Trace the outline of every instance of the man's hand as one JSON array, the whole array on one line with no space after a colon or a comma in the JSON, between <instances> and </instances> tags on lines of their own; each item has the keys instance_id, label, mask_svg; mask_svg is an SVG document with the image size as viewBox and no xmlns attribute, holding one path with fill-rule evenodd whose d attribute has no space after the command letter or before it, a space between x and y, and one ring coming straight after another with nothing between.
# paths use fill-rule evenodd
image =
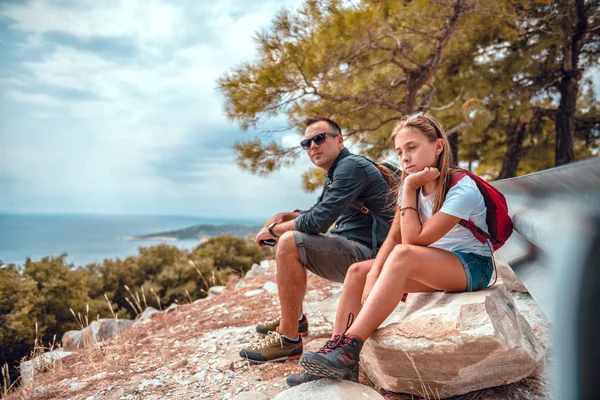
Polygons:
<instances>
[{"instance_id":1,"label":"man's hand","mask_svg":"<svg viewBox=\"0 0 600 400\"><path fill-rule=\"evenodd\" d=\"M282 212L276 214L265 223L264 228L273 223L277 224L291 220L297 217L297 216L301 214L297 212Z\"/></svg>"},{"instance_id":2,"label":"man's hand","mask_svg":"<svg viewBox=\"0 0 600 400\"><path fill-rule=\"evenodd\" d=\"M361 300L361 304L364 305L379 276L380 272L379 270L375 270L371 269L371 270L367 275L365 284Z\"/></svg>"},{"instance_id":3,"label":"man's hand","mask_svg":"<svg viewBox=\"0 0 600 400\"><path fill-rule=\"evenodd\" d=\"M414 173L409 175L405 178L404 185L412 189L417 189L433 181L439 177L440 173L438 169L433 167L427 167L419 172Z\"/></svg>"},{"instance_id":4,"label":"man's hand","mask_svg":"<svg viewBox=\"0 0 600 400\"><path fill-rule=\"evenodd\" d=\"M265 245L259 242L261 241L261 240L272 239L276 241L276 243L279 239L272 236L266 227L263 227L258 233L255 238L255 240L256 244L260 247L264 247Z\"/></svg>"}]
</instances>

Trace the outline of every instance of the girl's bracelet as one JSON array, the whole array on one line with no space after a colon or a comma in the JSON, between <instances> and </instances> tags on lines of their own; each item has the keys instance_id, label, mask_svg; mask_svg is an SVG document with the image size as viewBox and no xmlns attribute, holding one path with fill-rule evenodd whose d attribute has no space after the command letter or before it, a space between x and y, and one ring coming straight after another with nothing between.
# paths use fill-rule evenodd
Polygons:
<instances>
[{"instance_id":1,"label":"girl's bracelet","mask_svg":"<svg viewBox=\"0 0 600 400\"><path fill-rule=\"evenodd\" d=\"M400 210L400 215L402 216L404 215L404 211L408 209L411 209L417 212L418 215L418 211L417 208L410 206L406 206L408 207L402 207Z\"/></svg>"}]
</instances>

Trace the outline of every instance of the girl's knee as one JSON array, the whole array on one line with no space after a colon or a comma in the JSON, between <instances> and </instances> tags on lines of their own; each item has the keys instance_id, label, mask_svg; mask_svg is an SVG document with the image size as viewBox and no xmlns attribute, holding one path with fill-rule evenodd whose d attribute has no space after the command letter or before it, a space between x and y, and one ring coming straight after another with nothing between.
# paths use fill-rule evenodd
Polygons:
<instances>
[{"instance_id":1,"label":"girl's knee","mask_svg":"<svg viewBox=\"0 0 600 400\"><path fill-rule=\"evenodd\" d=\"M373 264L373 260L368 260L366 261L358 262L351 265L348 270L346 275L346 279L350 279L361 278L367 275L371 268Z\"/></svg>"},{"instance_id":2,"label":"girl's knee","mask_svg":"<svg viewBox=\"0 0 600 400\"><path fill-rule=\"evenodd\" d=\"M416 246L410 245L400 244L395 246L390 255L394 260L402 261L405 262L410 260L414 258Z\"/></svg>"},{"instance_id":3,"label":"girl's knee","mask_svg":"<svg viewBox=\"0 0 600 400\"><path fill-rule=\"evenodd\" d=\"M418 265L418 250L419 246L398 244L392 251L389 257L389 267L393 269L400 269L410 272L414 267Z\"/></svg>"}]
</instances>

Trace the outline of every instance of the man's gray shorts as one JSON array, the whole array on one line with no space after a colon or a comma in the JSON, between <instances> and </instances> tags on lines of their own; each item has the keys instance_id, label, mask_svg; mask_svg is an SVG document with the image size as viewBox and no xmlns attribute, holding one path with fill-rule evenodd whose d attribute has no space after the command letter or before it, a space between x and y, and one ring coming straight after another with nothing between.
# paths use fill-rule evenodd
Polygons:
<instances>
[{"instance_id":1,"label":"man's gray shorts","mask_svg":"<svg viewBox=\"0 0 600 400\"><path fill-rule=\"evenodd\" d=\"M358 242L351 240L339 235L325 234L312 235L297 231L293 231L297 248L301 263L306 269L321 277L331 281L342 283L347 271L351 264L373 258L372 252L370 248Z\"/></svg>"}]
</instances>

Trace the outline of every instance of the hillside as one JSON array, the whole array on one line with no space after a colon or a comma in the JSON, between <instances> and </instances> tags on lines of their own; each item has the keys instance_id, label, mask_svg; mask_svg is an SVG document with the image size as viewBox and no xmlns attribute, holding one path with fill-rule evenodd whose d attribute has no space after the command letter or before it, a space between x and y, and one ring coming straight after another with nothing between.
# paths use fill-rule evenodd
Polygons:
<instances>
[{"instance_id":1,"label":"hillside","mask_svg":"<svg viewBox=\"0 0 600 400\"><path fill-rule=\"evenodd\" d=\"M263 262L242 279L233 278L221 292L190 304L182 305L167 313L161 313L144 323L136 324L118 337L94 347L77 351L34 377L34 382L9 395L7 399L28 399L36 397L46 399L124 400L147 399L270 399L286 389L285 376L300 370L297 360L280 363L251 364L238 357L238 350L247 343L257 343L261 338L254 330L255 322L278 316L278 298L276 292L274 263ZM305 342L305 350L319 349L330 334L335 303L327 300L340 293L340 286L310 275L304 311L309 315L310 333ZM541 371L533 376L516 383L477 391L452 398L458 400L478 398L487 399L548 399L550 389L546 372ZM536 338L544 348L549 348L549 328L535 304L527 294L513 293L515 303L528 321ZM379 391L385 399L413 399L413 396ZM367 386L373 386L361 372L360 383Z\"/></svg>"}]
</instances>

